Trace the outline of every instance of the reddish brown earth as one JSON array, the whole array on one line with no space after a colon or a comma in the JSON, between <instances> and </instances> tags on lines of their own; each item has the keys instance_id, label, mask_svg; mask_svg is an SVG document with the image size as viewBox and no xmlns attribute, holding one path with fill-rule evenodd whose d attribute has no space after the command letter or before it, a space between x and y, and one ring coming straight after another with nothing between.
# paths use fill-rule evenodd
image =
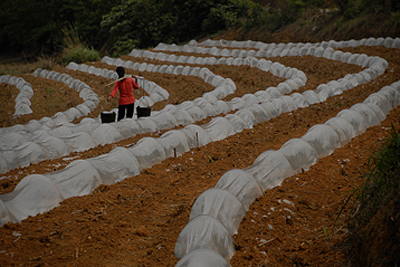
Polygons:
<instances>
[{"instance_id":1,"label":"reddish brown earth","mask_svg":"<svg viewBox=\"0 0 400 267\"><path fill-rule=\"evenodd\" d=\"M321 104L317 104L288 113L223 140L193 150L177 158L171 158L115 185L98 187L91 195L68 199L62 202L61 206L43 214L28 218L21 223L9 223L0 228L0 266L174 266L179 260L173 254L174 246L180 231L188 223L192 203L206 189L212 188L226 171L251 165L262 152L269 150L277 150L289 139L302 137L312 125L323 123L340 111L364 100L367 96L400 79L400 59L399 50L383 48L362 47L344 50L385 58L390 64L386 72L372 82L354 88ZM344 242L348 232L345 221L353 215L348 205L339 217L340 208L365 174L368 157L375 143L386 136L392 123L396 130L400 129L400 108L396 108L380 126L372 127L345 146L336 150L332 155L322 159L307 172L286 179L281 186L269 190L252 205L241 223L238 235L234 236L236 252L231 261L231 266L347 266ZM11 103L0 108L2 127L8 126L51 115L82 102L77 93L61 84L27 75L21 75L34 87L35 95L31 100L34 114L12 119L14 100L18 91L15 87L0 84L1 99L3 103ZM269 59L302 70L307 76L309 82L297 92L313 89L319 84L360 71L360 67L308 56L275 58ZM4 174L9 178L0 180L0 193L11 192L18 182L28 174L50 172L64 167L73 160L91 157L108 152L117 146L130 146L145 136L158 137L162 132L137 136L114 144L97 147L86 152L71 154L68 158L44 162ZM198 78L141 72L135 73L154 81L170 92L170 99L157 104L153 108L157 110L170 103L175 104L194 99L213 88ZM278 84L282 79L249 67L208 66L214 73L230 78L237 84L238 90L229 99ZM85 82L101 96L106 97L112 88L104 86L111 81L107 79L57 67L56 71L66 73ZM90 116L98 116L102 110L109 110L117 106L117 99L108 104L103 97L101 104ZM94 66L114 68L98 62L91 62ZM290 200L294 205L285 204L283 200ZM136 91L135 96L140 97L142 91ZM210 118L196 124L206 124ZM143 59L123 58L132 60L143 61Z\"/></svg>"}]
</instances>

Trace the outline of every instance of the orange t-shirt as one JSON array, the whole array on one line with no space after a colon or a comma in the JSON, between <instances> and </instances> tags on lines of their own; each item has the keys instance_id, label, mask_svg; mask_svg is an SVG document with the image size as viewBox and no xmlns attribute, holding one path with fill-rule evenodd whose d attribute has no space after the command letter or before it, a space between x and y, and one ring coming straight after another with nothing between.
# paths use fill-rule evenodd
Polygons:
<instances>
[{"instance_id":1,"label":"orange t-shirt","mask_svg":"<svg viewBox=\"0 0 400 267\"><path fill-rule=\"evenodd\" d=\"M111 93L112 98L114 98L118 90L120 91L119 104L120 105L128 105L134 103L135 103L135 99L133 95L133 89L138 89L139 87L131 77L127 77L127 78L121 81L116 82Z\"/></svg>"}]
</instances>

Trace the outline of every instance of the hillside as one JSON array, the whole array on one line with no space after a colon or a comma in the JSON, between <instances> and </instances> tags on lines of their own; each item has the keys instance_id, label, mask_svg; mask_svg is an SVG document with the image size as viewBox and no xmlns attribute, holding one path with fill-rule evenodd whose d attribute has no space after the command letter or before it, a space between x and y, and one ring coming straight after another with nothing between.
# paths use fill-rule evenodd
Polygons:
<instances>
[{"instance_id":1,"label":"hillside","mask_svg":"<svg viewBox=\"0 0 400 267\"><path fill-rule=\"evenodd\" d=\"M179 261L173 254L175 243L181 230L188 222L192 205L197 197L206 190L213 187L224 173L234 168L242 169L251 165L262 152L269 150L277 150L290 139L301 137L314 125L323 123L382 88L399 80L400 57L398 49L379 47L344 48L343 51L381 57L389 62L389 68L378 78L308 107L297 109L253 126L223 140L196 148L178 157L173 157L144 170L140 174L112 185L101 185L89 195L64 200L60 206L42 214L27 218L21 223L8 223L0 228L1 244L0 262L2 266L22 265L27 266L66 266L77 265L118 266L131 265L135 266L174 265ZM338 211L351 190L360 183L373 144L385 136L393 123L396 130L400 130L399 108L395 108L380 125L371 127L344 146L335 150L332 155L321 159L307 171L286 179L282 185L268 191L253 203L240 225L239 232L234 238L236 252L231 261L232 266L302 266L306 265L329 266L345 266L348 261L343 244L347 236L346 223L351 211L347 208L336 222ZM6 173L0 181L1 194L12 192L19 181L29 174L37 174L61 170L73 161L90 158L107 153L116 147L131 147L144 137L159 138L165 131L145 134L140 134L119 142L99 146L85 152L73 153L63 158L50 161L45 161ZM339 79L347 74L362 71L361 67L311 56L278 57L267 59L303 71L307 77L307 83L292 94L313 90L320 84ZM193 100L211 89L207 83L196 77L137 71L133 72L155 82L169 92L170 98L153 106L153 111L161 110L168 104L176 105L188 100ZM233 79L238 89L224 101L254 93L261 89L279 84L283 79L257 69L243 66L207 65L212 72ZM104 99L110 92L109 79L57 66L54 71L65 73L86 83L103 99L89 117L97 118L101 111L116 107L116 101L107 104ZM78 105L81 100L76 92L48 79L22 75L35 89L35 98L49 97L49 89L56 91L60 102L68 106ZM40 108L42 100L32 101L33 114L16 118L4 113L3 127L18 123L24 124L31 120L54 115L55 109ZM123 60L161 64L165 62L147 58L124 56ZM114 70L114 66L99 62L88 62L92 66ZM1 84L3 91L16 90L13 86ZM210 117L195 124L204 126L213 118ZM176 52L174 55L201 56L205 55ZM138 99L143 92L137 91L135 95Z\"/></svg>"},{"instance_id":2,"label":"hillside","mask_svg":"<svg viewBox=\"0 0 400 267\"><path fill-rule=\"evenodd\" d=\"M4 9L0 13L14 23L7 26L0 20L0 43L15 37L0 54L0 123L0 266L197 266L196 261L220 261L222 266L396 266L400 249L398 239L398 202L384 207L362 228L353 227L361 206L351 195L358 192L377 145L394 131L400 133L400 47L400 3L396 1L311 0L197 1L106 1L66 2L49 1L38 10L39 1L17 0L0 4L18 7L29 23L23 23ZM118 97L107 103L116 66L124 64L126 72L142 77L139 90L134 91L137 106L151 105L152 116L101 125L100 113L118 109ZM77 35L77 45L101 55L102 59L67 65L66 32ZM210 234L213 228L199 228L189 237L181 238L203 204L203 216L216 217L223 230ZM223 178L237 171L243 175L225 186L239 205L226 205L219 199L201 198L221 186ZM287 156L293 151L302 149L287 144L311 142L313 137L325 145L309 145L317 156ZM191 249L203 247L208 237L211 241L205 245L218 253L202 252L190 265L176 256L180 253L187 258ZM233 188L249 175L263 192L258 195L244 187ZM328 123L333 130L316 138L310 131ZM275 177L285 161L293 172L282 180ZM264 156L272 151L284 158L272 168L275 159ZM14 115L21 103L33 113ZM334 118L348 121L340 127L330 120ZM218 204L217 211L209 209L207 200ZM76 21L77 25L69 28L63 19ZM162 152L149 148L153 141ZM225 95L221 88L236 88ZM174 134L182 136L179 142L171 138ZM40 184L44 179L53 192ZM320 141L334 136L332 143ZM325 154L317 149L332 149Z\"/></svg>"}]
</instances>

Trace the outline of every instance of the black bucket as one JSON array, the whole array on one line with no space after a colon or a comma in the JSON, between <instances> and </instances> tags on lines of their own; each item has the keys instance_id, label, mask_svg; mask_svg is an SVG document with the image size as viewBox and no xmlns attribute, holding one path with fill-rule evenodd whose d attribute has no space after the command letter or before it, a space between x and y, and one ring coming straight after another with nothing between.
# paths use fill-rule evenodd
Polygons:
<instances>
[{"instance_id":1,"label":"black bucket","mask_svg":"<svg viewBox=\"0 0 400 267\"><path fill-rule=\"evenodd\" d=\"M102 123L110 123L115 122L116 114L115 112L110 113L106 113L102 112L101 115L101 119Z\"/></svg>"},{"instance_id":2,"label":"black bucket","mask_svg":"<svg viewBox=\"0 0 400 267\"><path fill-rule=\"evenodd\" d=\"M143 117L150 116L151 112L151 108L149 107L141 107L139 106L135 109L137 109L137 118Z\"/></svg>"}]
</instances>

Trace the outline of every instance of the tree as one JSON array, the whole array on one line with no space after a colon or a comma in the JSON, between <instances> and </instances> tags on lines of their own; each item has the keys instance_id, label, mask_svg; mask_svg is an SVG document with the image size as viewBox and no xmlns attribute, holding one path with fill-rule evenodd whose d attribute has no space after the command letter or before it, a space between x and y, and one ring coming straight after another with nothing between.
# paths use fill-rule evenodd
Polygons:
<instances>
[{"instance_id":1,"label":"tree","mask_svg":"<svg viewBox=\"0 0 400 267\"><path fill-rule=\"evenodd\" d=\"M0 44L5 52L17 52L27 51L39 53L41 52L52 53L56 52L63 46L63 29L72 24L77 30L81 38L86 41L92 46L99 47L105 42L107 36L107 32L101 31L100 24L103 15L109 13L112 7L121 3L121 0L89 0L85 1L81 0L49 0L45 1L35 0L13 0L0 3Z\"/></svg>"}]
</instances>

